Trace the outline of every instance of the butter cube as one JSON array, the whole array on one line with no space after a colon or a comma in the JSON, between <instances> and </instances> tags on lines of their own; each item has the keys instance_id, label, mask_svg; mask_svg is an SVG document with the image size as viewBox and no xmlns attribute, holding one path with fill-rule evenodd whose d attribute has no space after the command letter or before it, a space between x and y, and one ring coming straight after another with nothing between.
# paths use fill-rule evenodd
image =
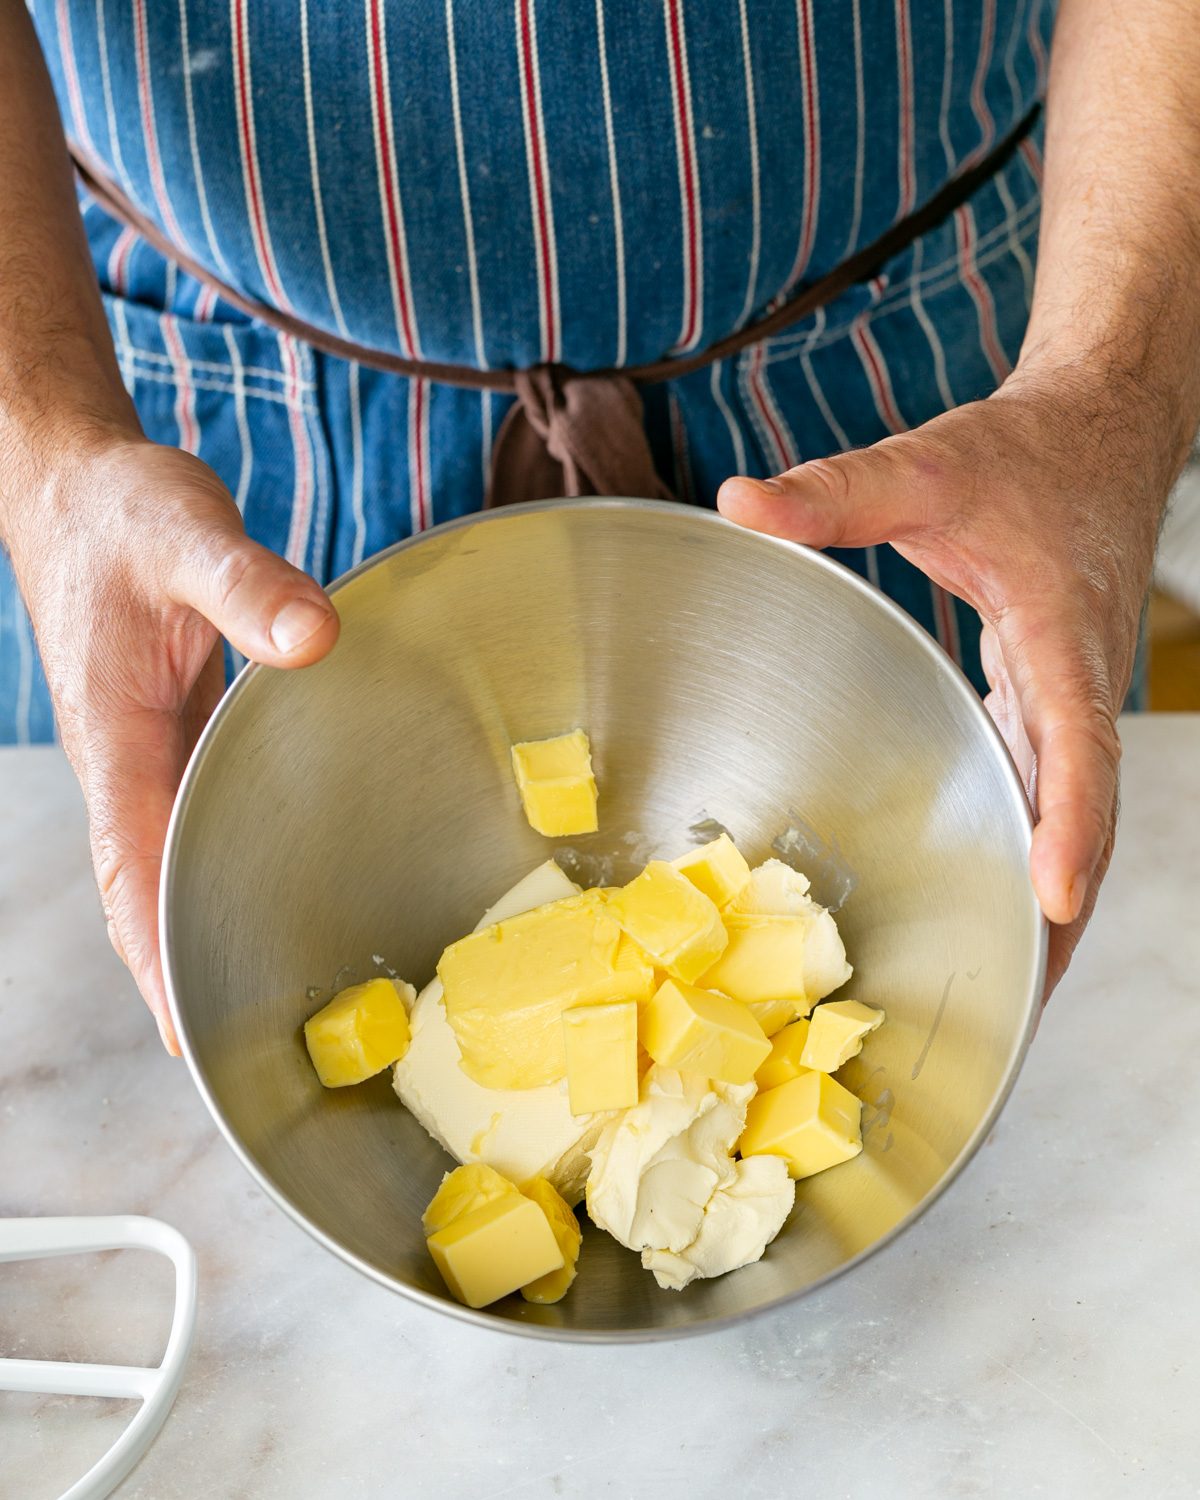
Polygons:
<instances>
[{"instance_id":1,"label":"butter cube","mask_svg":"<svg viewBox=\"0 0 1200 1500\"><path fill-rule=\"evenodd\" d=\"M481 1308L563 1267L565 1259L542 1206L514 1190L458 1217L428 1237L427 1246L451 1294L471 1308Z\"/></svg>"},{"instance_id":2,"label":"butter cube","mask_svg":"<svg viewBox=\"0 0 1200 1500\"><path fill-rule=\"evenodd\" d=\"M771 1051L771 1045L761 1028L744 1006L726 996L669 979L662 984L643 1012L642 1043L653 1060L661 1065L733 1084L747 1084Z\"/></svg>"},{"instance_id":3,"label":"butter cube","mask_svg":"<svg viewBox=\"0 0 1200 1500\"><path fill-rule=\"evenodd\" d=\"M576 1116L627 1108L638 1102L639 1082L637 1067L638 1027L638 1006L634 1000L574 1007L562 1013L567 1080L571 1113Z\"/></svg>"},{"instance_id":4,"label":"butter cube","mask_svg":"<svg viewBox=\"0 0 1200 1500\"><path fill-rule=\"evenodd\" d=\"M314 1067L323 1086L332 1088L361 1083L404 1056L411 1041L408 1016L398 983L388 978L377 978L342 990L304 1024L305 1042ZM416 994L410 984L402 987L410 1006Z\"/></svg>"},{"instance_id":5,"label":"butter cube","mask_svg":"<svg viewBox=\"0 0 1200 1500\"><path fill-rule=\"evenodd\" d=\"M548 1273L521 1288L522 1297L527 1301L540 1304L550 1304L561 1300L575 1279L581 1243L581 1228L576 1215L549 1181L542 1177L535 1177L521 1186L521 1192L543 1209L563 1259L563 1268Z\"/></svg>"},{"instance_id":6,"label":"butter cube","mask_svg":"<svg viewBox=\"0 0 1200 1500\"><path fill-rule=\"evenodd\" d=\"M622 931L606 906L585 892L507 919L464 938L447 948L438 964L446 1015L458 1041L463 1071L478 1084L497 1089L527 1089L560 1080L566 1071L561 1014L571 1006L645 998L654 978L637 952L622 951Z\"/></svg>"},{"instance_id":7,"label":"butter cube","mask_svg":"<svg viewBox=\"0 0 1200 1500\"><path fill-rule=\"evenodd\" d=\"M653 963L674 977L690 983L711 966L724 950L728 939L716 904L683 874L667 862L652 860L635 879L607 899L607 908Z\"/></svg>"},{"instance_id":8,"label":"butter cube","mask_svg":"<svg viewBox=\"0 0 1200 1500\"><path fill-rule=\"evenodd\" d=\"M550 837L594 832L598 829L597 790L592 769L588 737L581 728L568 734L539 741L516 743L511 748L513 770L527 819L535 831Z\"/></svg>"},{"instance_id":9,"label":"butter cube","mask_svg":"<svg viewBox=\"0 0 1200 1500\"><path fill-rule=\"evenodd\" d=\"M474 1210L516 1191L513 1183L485 1163L473 1163L458 1167L445 1175L437 1192L422 1215L422 1225L427 1236L441 1230L463 1214Z\"/></svg>"},{"instance_id":10,"label":"butter cube","mask_svg":"<svg viewBox=\"0 0 1200 1500\"><path fill-rule=\"evenodd\" d=\"M815 1003L845 983L852 974L834 916L810 897L808 877L773 858L752 871L749 881L731 904L730 914L798 918L804 921L803 978L808 1002Z\"/></svg>"},{"instance_id":11,"label":"butter cube","mask_svg":"<svg viewBox=\"0 0 1200 1500\"><path fill-rule=\"evenodd\" d=\"M804 1178L855 1157L861 1150L861 1100L825 1072L806 1071L787 1082L756 1095L748 1103L745 1129L737 1146L743 1157L767 1153L785 1158L791 1178Z\"/></svg>"},{"instance_id":12,"label":"butter cube","mask_svg":"<svg viewBox=\"0 0 1200 1500\"><path fill-rule=\"evenodd\" d=\"M760 1092L772 1089L802 1074L807 1069L800 1059L809 1033L810 1021L800 1018L788 1024L773 1037L771 1053L756 1072L755 1080Z\"/></svg>"},{"instance_id":13,"label":"butter cube","mask_svg":"<svg viewBox=\"0 0 1200 1500\"><path fill-rule=\"evenodd\" d=\"M729 904L749 882L751 873L748 863L727 834L722 834L717 839L673 860L674 867L680 871L720 908Z\"/></svg>"},{"instance_id":14,"label":"butter cube","mask_svg":"<svg viewBox=\"0 0 1200 1500\"><path fill-rule=\"evenodd\" d=\"M626 933L622 933L614 961L614 971L618 975L622 990L631 999L641 1002L649 999L657 988L659 981L652 963L640 948Z\"/></svg>"},{"instance_id":15,"label":"butter cube","mask_svg":"<svg viewBox=\"0 0 1200 1500\"><path fill-rule=\"evenodd\" d=\"M884 1022L885 1013L851 1000L825 1002L813 1012L807 1040L801 1060L805 1067L831 1074L861 1051L864 1038Z\"/></svg>"},{"instance_id":16,"label":"butter cube","mask_svg":"<svg viewBox=\"0 0 1200 1500\"><path fill-rule=\"evenodd\" d=\"M746 1002L746 1009L756 1018L767 1037L773 1037L783 1028L796 1018L796 1005L791 1000L770 1000Z\"/></svg>"},{"instance_id":17,"label":"butter cube","mask_svg":"<svg viewBox=\"0 0 1200 1500\"><path fill-rule=\"evenodd\" d=\"M725 919L728 944L716 962L703 973L701 981L706 988L716 989L744 1003L775 1001L790 1002L796 1016L806 1015L811 1007L806 995L804 980L804 954L808 928L807 918L798 916L774 916L728 912Z\"/></svg>"}]
</instances>

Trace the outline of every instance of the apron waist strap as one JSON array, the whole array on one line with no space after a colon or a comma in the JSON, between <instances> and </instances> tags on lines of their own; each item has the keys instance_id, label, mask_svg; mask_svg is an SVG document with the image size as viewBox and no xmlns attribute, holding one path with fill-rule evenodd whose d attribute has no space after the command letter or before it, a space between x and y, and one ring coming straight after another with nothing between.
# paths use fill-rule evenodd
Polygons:
<instances>
[{"instance_id":1,"label":"apron waist strap","mask_svg":"<svg viewBox=\"0 0 1200 1500\"><path fill-rule=\"evenodd\" d=\"M518 397L497 434L486 506L553 497L609 494L674 499L655 469L642 419L641 385L680 378L788 329L865 279L960 207L1009 160L1036 123L1042 105L1036 103L1017 126L987 155L946 184L934 197L828 273L754 322L692 354L625 368L579 371L564 365L538 365L528 369L479 370L471 366L406 358L355 343L248 296L220 280L169 239L75 143L70 144L77 172L87 190L112 216L139 234L160 252L231 305L259 321L328 354L400 376L468 388L506 392Z\"/></svg>"}]
</instances>

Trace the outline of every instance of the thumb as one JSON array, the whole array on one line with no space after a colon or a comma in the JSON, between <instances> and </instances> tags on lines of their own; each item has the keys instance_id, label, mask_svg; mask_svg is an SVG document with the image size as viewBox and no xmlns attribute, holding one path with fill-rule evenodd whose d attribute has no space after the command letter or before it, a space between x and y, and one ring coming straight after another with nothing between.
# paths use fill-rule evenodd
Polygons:
<instances>
[{"instance_id":1,"label":"thumb","mask_svg":"<svg viewBox=\"0 0 1200 1500\"><path fill-rule=\"evenodd\" d=\"M339 620L331 600L314 580L276 554L248 538L238 521L224 519L206 524L170 562L167 571L166 589L177 603L189 605L208 620L248 659L276 667L305 666L325 656L338 638Z\"/></svg>"},{"instance_id":2,"label":"thumb","mask_svg":"<svg viewBox=\"0 0 1200 1500\"><path fill-rule=\"evenodd\" d=\"M911 437L901 436L885 439L873 446L805 463L773 479L757 480L739 476L725 480L716 499L720 513L748 528L817 548L869 546L906 537L928 524L939 465L921 457Z\"/></svg>"}]
</instances>

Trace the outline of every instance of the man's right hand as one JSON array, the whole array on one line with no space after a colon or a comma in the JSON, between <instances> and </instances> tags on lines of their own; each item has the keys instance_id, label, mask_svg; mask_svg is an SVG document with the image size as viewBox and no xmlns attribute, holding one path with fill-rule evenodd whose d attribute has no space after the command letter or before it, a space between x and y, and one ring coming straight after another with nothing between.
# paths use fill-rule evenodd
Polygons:
<instances>
[{"instance_id":1,"label":"man's right hand","mask_svg":"<svg viewBox=\"0 0 1200 1500\"><path fill-rule=\"evenodd\" d=\"M158 947L156 893L169 814L187 756L223 689L222 634L249 659L276 667L302 667L326 655L338 636L338 617L328 597L311 578L247 537L232 496L208 467L187 453L124 434L59 445L67 454L20 476L37 493L15 510L6 540L35 631L57 715L59 733L85 793L96 878L113 946L130 969L156 1020L168 1051L179 1052L167 1004Z\"/></svg>"}]
</instances>

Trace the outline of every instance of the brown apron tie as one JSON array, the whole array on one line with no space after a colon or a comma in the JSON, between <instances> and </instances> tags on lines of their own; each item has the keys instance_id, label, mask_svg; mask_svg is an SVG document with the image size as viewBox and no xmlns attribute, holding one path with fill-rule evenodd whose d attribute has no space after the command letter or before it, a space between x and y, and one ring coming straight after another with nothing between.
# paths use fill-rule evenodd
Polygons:
<instances>
[{"instance_id":1,"label":"brown apron tie","mask_svg":"<svg viewBox=\"0 0 1200 1500\"><path fill-rule=\"evenodd\" d=\"M456 364L411 359L363 346L303 322L292 314L258 302L226 284L172 242L74 142L70 146L78 174L88 191L115 218L137 232L160 252L231 305L255 319L328 354L412 379L515 394L518 400L503 420L493 451L487 506L560 496L611 495L652 498L675 498L655 470L645 429L638 386L678 378L730 356L797 323L877 272L880 267L954 212L1008 161L1034 126L1042 106L1037 103L992 152L945 185L932 199L824 276L754 322L692 354L621 369L577 371L563 365L538 365L526 370L483 370Z\"/></svg>"},{"instance_id":2,"label":"brown apron tie","mask_svg":"<svg viewBox=\"0 0 1200 1500\"><path fill-rule=\"evenodd\" d=\"M493 451L487 506L563 496L612 495L669 499L675 498L656 472L645 429L641 396L631 379L615 373L598 378L579 377L565 367L544 365L514 372L517 403L510 409L499 430Z\"/></svg>"}]
</instances>

